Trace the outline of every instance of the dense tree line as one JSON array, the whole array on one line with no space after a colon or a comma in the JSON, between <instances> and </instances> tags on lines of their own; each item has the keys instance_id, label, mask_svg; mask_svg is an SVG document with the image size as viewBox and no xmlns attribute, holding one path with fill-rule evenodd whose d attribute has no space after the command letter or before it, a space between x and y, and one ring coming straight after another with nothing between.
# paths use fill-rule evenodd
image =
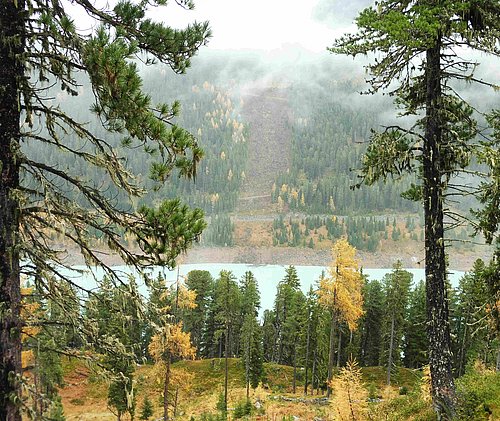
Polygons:
<instances>
[{"instance_id":1,"label":"dense tree line","mask_svg":"<svg viewBox=\"0 0 500 421\"><path fill-rule=\"evenodd\" d=\"M272 227L273 231L273 245L301 246L312 248L320 247L325 248L345 235L355 248L372 252L380 250L382 240L398 241L404 239L418 241L422 240L423 232L419 225L418 227L414 217L407 217L404 224L400 221L396 223L396 218L370 217L335 217L310 216L300 219L290 217L286 219L281 214L278 218L274 219ZM458 233L464 241L468 238L462 230Z\"/></svg>"},{"instance_id":2,"label":"dense tree line","mask_svg":"<svg viewBox=\"0 0 500 421\"><path fill-rule=\"evenodd\" d=\"M172 179L168 187L159 191L152 180L154 174L151 168L157 158L159 151L154 149L148 150L148 154L139 154L130 149L120 151L128 169L134 173L137 179L148 191L141 199L130 202L129 197L115 187L111 178L102 170L96 170L94 177L103 192L109 197L116 201L118 206L125 209L159 202L166 197L171 198L182 197L185 202L203 209L207 214L216 213L225 213L234 210L240 186L245 177L248 130L237 110L240 106L241 99L230 94L225 90L206 81L202 73L198 72L190 78L178 79L167 73L149 72L144 68L146 85L155 94L151 95L159 100L166 95L182 99L182 113L175 118L175 123L183 126L195 135L204 154L203 162L197 169L195 181L179 177L179 172L174 170ZM85 107L91 102L91 90L83 78L79 96L73 97L55 91L53 95L58 96L61 108L70 111L76 120L87 121L86 128L100 136L106 137L113 146L126 145L128 141L119 135L106 133L99 120L90 114ZM28 140L23 147L28 155L42 159L49 165L70 168L79 176L86 177L89 165L69 154L60 155L52 148L42 143ZM76 139L69 138L68 147L77 147L86 152L92 152L92 148ZM72 190L72 197L83 205L88 205L80 193ZM56 127L54 131L59 136L64 136L64 131ZM47 129L41 128L42 135L47 135ZM175 106L180 110L180 103L175 102Z\"/></svg>"},{"instance_id":3,"label":"dense tree line","mask_svg":"<svg viewBox=\"0 0 500 421\"><path fill-rule=\"evenodd\" d=\"M171 363L183 358L241 358L248 390L265 381L264 361L294 367L291 386L296 392L298 380L304 385L304 394L325 393L330 376L354 357L361 366L384 366L387 372L387 384L398 376L398 367L419 369L428 363L428 343L426 333L425 286L423 282L414 283L412 275L396 262L392 271L380 280L370 280L357 268L352 247L342 238L337 241L332 266L305 295L295 268L290 265L277 285L273 307L260 313L260 296L257 281L251 271L247 272L238 281L230 271L221 271L215 280L208 271L196 270L168 285L163 275L145 281L149 289L148 298L141 296L134 278L119 287L106 278L89 300L70 291L67 295L81 321L78 331L64 321L57 302L35 287L26 289L24 301L29 313L28 326L35 325L41 311L54 323L41 330L28 330L24 350L32 353L30 366L35 374L36 399L32 401L35 413L46 414L59 412L56 386L62 384L61 360L58 351L62 349L69 355L76 355L76 350L95 353L109 380L108 404L118 416L134 413L136 394L134 376L136 364L148 361L155 364L162 386L166 412L174 410L181 388L176 379L179 374L171 371ZM449 286L455 376L460 376L478 360L489 366L497 366L500 356L500 338L498 326L498 298L495 294L495 272L498 263L495 258L489 265L478 259L471 271L464 276L456 288ZM77 302L83 299L86 303L82 314ZM101 336L101 342L92 341L93 336ZM54 292L61 284L53 284Z\"/></svg>"},{"instance_id":4,"label":"dense tree line","mask_svg":"<svg viewBox=\"0 0 500 421\"><path fill-rule=\"evenodd\" d=\"M291 122L292 136L292 159L291 166L287 172L279 175L274 184L272 195L274 201L285 204L291 209L309 213L346 215L364 212L383 212L389 208L398 211L416 211L415 205L404 200L400 195L410 185L394 183L387 185L380 184L374 189L366 188L353 192L351 188L357 182L356 175L352 170L358 167L361 157L365 150L371 127L377 124L378 115L371 109L360 107L354 109L346 99L359 88L354 80L329 85L330 89L326 91L322 85L316 86L302 85L298 83L290 89L289 96L292 109L296 110L297 117Z\"/></svg>"},{"instance_id":5,"label":"dense tree line","mask_svg":"<svg viewBox=\"0 0 500 421\"><path fill-rule=\"evenodd\" d=\"M228 214L214 214L209 218L207 227L203 234L201 243L210 246L231 246L234 244L233 239L234 224Z\"/></svg>"}]
</instances>

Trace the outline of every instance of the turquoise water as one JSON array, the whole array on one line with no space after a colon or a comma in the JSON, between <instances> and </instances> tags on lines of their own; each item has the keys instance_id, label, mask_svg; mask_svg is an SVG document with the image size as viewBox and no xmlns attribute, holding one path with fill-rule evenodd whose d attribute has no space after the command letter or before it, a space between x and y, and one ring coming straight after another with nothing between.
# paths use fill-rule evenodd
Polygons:
<instances>
[{"instance_id":1,"label":"turquoise water","mask_svg":"<svg viewBox=\"0 0 500 421\"><path fill-rule=\"evenodd\" d=\"M246 271L252 271L258 283L261 296L261 313L266 309L272 309L277 285L284 276L286 265L259 265L214 263L184 264L171 271L155 267L150 273L154 276L162 272L168 284L176 281L178 270L180 276L186 276L191 270L208 270L214 278L218 277L221 270L230 270L238 280L243 276ZM322 272L328 269L323 266L295 266L301 283L302 292L307 293L311 285L315 285ZM71 275L75 282L79 285L86 288L95 288L97 279L101 279L103 274L102 270L93 268L92 273L88 272L83 275L75 273ZM384 275L390 272L392 268L381 269L363 269L363 273L369 276L369 280L382 279ZM460 278L464 275L464 272L451 270L449 276L451 284L456 287ZM425 278L424 269L405 269L413 274L413 281L417 282ZM116 266L116 270L123 274L124 278L129 274L136 274L128 266ZM146 294L148 289L138 280L141 292ZM83 267L76 267L82 270Z\"/></svg>"}]
</instances>

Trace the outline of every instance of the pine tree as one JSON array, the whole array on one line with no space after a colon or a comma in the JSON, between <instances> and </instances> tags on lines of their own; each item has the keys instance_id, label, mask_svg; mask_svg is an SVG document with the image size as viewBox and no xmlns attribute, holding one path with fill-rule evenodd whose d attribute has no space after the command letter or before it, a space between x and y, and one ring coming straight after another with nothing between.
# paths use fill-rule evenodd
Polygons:
<instances>
[{"instance_id":1,"label":"pine tree","mask_svg":"<svg viewBox=\"0 0 500 421\"><path fill-rule=\"evenodd\" d=\"M382 343L381 339L382 333L382 323L385 310L384 307L384 295L381 283L377 279L366 283L364 289L364 294L363 309L364 313L360 322L361 339L360 358L362 365L367 366L375 366L379 364L382 348Z\"/></svg>"},{"instance_id":2,"label":"pine tree","mask_svg":"<svg viewBox=\"0 0 500 421\"><path fill-rule=\"evenodd\" d=\"M413 277L411 273L402 269L402 263L398 260L393 266L393 270L383 278L385 296L385 300L384 304L385 314L384 320L385 352L381 360L387 366L387 384L390 385L391 381L391 374L393 367L399 360L399 356L401 353L401 344L404 331L404 323L406 318L406 314L410 289Z\"/></svg>"},{"instance_id":3,"label":"pine tree","mask_svg":"<svg viewBox=\"0 0 500 421\"><path fill-rule=\"evenodd\" d=\"M275 342L276 337L275 324L275 315L273 310L265 310L263 316L262 328L263 342L263 357L266 362L270 362L274 361L275 349L276 351Z\"/></svg>"},{"instance_id":4,"label":"pine tree","mask_svg":"<svg viewBox=\"0 0 500 421\"><path fill-rule=\"evenodd\" d=\"M214 284L214 280L208 271L195 270L188 272L186 280L186 285L188 288L196 293L195 303L196 307L183 312L182 318L184 322L184 326L187 331L191 332L191 337L193 345L197 348L197 354L202 355L204 351L202 345L202 341L203 331L208 313L208 309Z\"/></svg>"},{"instance_id":5,"label":"pine tree","mask_svg":"<svg viewBox=\"0 0 500 421\"><path fill-rule=\"evenodd\" d=\"M113 375L108 389L107 401L108 407L117 417L117 420L120 421L123 415L128 411L132 419L134 417L136 400L136 390L134 378L134 374L135 370L133 361L121 355L119 356L108 356L104 361Z\"/></svg>"},{"instance_id":6,"label":"pine tree","mask_svg":"<svg viewBox=\"0 0 500 421\"><path fill-rule=\"evenodd\" d=\"M225 375L224 379L224 408L227 413L228 391L228 360L234 340L234 330L236 330L241 307L241 294L232 272L223 270L216 281L216 292L215 299L218 310L216 317L222 324L223 329L219 332L224 338Z\"/></svg>"},{"instance_id":7,"label":"pine tree","mask_svg":"<svg viewBox=\"0 0 500 421\"><path fill-rule=\"evenodd\" d=\"M346 322L350 330L356 329L358 320L362 315L363 298L361 292L363 284L363 279L358 269L358 263L355 257L355 248L350 245L345 237L337 241L332 248L332 256L333 260L328 271L328 276L321 277L318 293L319 303L329 310L331 316L329 350L328 377L329 382L332 378L333 374L334 356L334 343L336 335L336 331L340 322ZM328 389L328 397L331 392L330 386Z\"/></svg>"},{"instance_id":8,"label":"pine tree","mask_svg":"<svg viewBox=\"0 0 500 421\"><path fill-rule=\"evenodd\" d=\"M301 300L303 303L303 295L300 290L300 282L295 267L289 266L285 271L285 276L279 283L277 289L274 306L275 321L275 362L282 364L293 365L297 336L299 332L299 323Z\"/></svg>"},{"instance_id":9,"label":"pine tree","mask_svg":"<svg viewBox=\"0 0 500 421\"><path fill-rule=\"evenodd\" d=\"M147 395L146 395L144 399L143 404L141 409L141 413L139 418L142 420L147 420L152 416L154 412L153 409L153 405L151 401Z\"/></svg>"},{"instance_id":10,"label":"pine tree","mask_svg":"<svg viewBox=\"0 0 500 421\"><path fill-rule=\"evenodd\" d=\"M142 338L142 342L141 346L143 355L150 361L152 361L152 357L149 353L148 348L152 338L156 333L157 328L161 325L162 313L162 309L168 307L168 290L164 276L160 273L157 277L150 279L146 276L149 293L148 299L146 304L145 317L145 322L143 326Z\"/></svg>"},{"instance_id":11,"label":"pine tree","mask_svg":"<svg viewBox=\"0 0 500 421\"><path fill-rule=\"evenodd\" d=\"M317 296L314 291L312 285L307 295L305 306L306 322L304 325L305 329L305 334L306 340L305 340L304 363L305 372L304 377L304 394L308 395L309 377L309 371L313 362L313 356L316 350L318 338L315 334L317 330L319 322L319 313L320 311L317 300ZM312 379L311 384L314 383Z\"/></svg>"},{"instance_id":12,"label":"pine tree","mask_svg":"<svg viewBox=\"0 0 500 421\"><path fill-rule=\"evenodd\" d=\"M497 340L497 346L496 371L500 373L500 245L497 243L495 252L492 259L486 267L482 275L484 277L488 290L488 301L486 310L488 314L492 329L496 336Z\"/></svg>"},{"instance_id":13,"label":"pine tree","mask_svg":"<svg viewBox=\"0 0 500 421\"><path fill-rule=\"evenodd\" d=\"M85 325L92 327L96 330L89 330L89 342L94 344L94 351L102 355L101 367L105 368L109 383L107 400L108 406L116 415L118 420L127 412L133 417L135 412L136 388L134 376L136 362L141 354L140 350L142 332L140 320L144 311L142 300L139 294L134 278L130 275L128 284L115 286L109 277L105 277L98 290L87 303ZM101 338L97 342L94 338Z\"/></svg>"},{"instance_id":14,"label":"pine tree","mask_svg":"<svg viewBox=\"0 0 500 421\"><path fill-rule=\"evenodd\" d=\"M257 319L260 306L260 294L258 290L257 282L252 272L246 271L241 280L241 313L243 317L243 322L240 333L241 349L241 360L245 368L245 379L247 391L247 401L249 398L249 391L250 385L255 389L258 385L263 374L262 331Z\"/></svg>"},{"instance_id":15,"label":"pine tree","mask_svg":"<svg viewBox=\"0 0 500 421\"><path fill-rule=\"evenodd\" d=\"M207 23L196 23L183 30L173 29L146 17L146 9L163 5L162 1L136 3L126 0L118 2L111 10L107 7L100 8L84 0L73 3L79 12L94 19L91 32L78 30L69 8L57 0L52 3L2 0L0 4L0 107L0 166L2 174L0 180L0 419L20 421L21 336L15 332L21 332L20 307L20 282L21 262L31 262L22 268L25 273L46 279L51 276L60 277L59 264L64 265L64 255L51 246L49 233L57 233L83 254L88 265L103 264L95 249L92 239L99 237L128 264L142 265L161 259L171 264L176 255L197 239L204 225L201 212L188 210L175 201L167 206L171 212L164 216L180 229L161 233L150 228L152 220L146 209L138 213L127 205L122 207L100 186L101 177L87 180L75 171L57 163L46 162L30 153L30 145L42 145L54 155L69 154L91 174L100 174L127 196L139 196L144 192L135 182L119 152L120 147L144 147L146 152L155 154L157 161L152 167L151 176L161 184L174 171L186 177L194 177L202 152L193 136L173 123L173 117L178 114L179 104L153 104L150 97L143 93L136 59L143 59L148 64L163 62L179 73L184 72L194 55L210 34ZM105 129L121 138L121 143L113 141L110 136L100 137L52 102L56 89L71 96L79 95L79 79L89 80L88 90L95 96L92 110ZM129 251L121 240L125 231L138 238L144 250L163 253L150 256ZM150 247L156 236L164 247ZM112 273L112 269L104 264L105 272ZM193 2L182 2L184 6L191 7Z\"/></svg>"},{"instance_id":16,"label":"pine tree","mask_svg":"<svg viewBox=\"0 0 500 421\"><path fill-rule=\"evenodd\" d=\"M471 271L465 274L459 282L458 293L458 303L455 316L457 320L455 333L456 341L455 345L456 365L456 369L459 376L465 374L465 368L468 362L472 360L483 360L486 364L492 350L494 352L496 360L496 349L490 349L492 339L491 321L488 317L488 308L491 303L488 287L484 275L486 266L482 260L477 259Z\"/></svg>"},{"instance_id":17,"label":"pine tree","mask_svg":"<svg viewBox=\"0 0 500 421\"><path fill-rule=\"evenodd\" d=\"M247 401L249 398L249 390L250 386L255 389L258 385L264 373L262 342L262 333L261 328L257 320L255 315L248 313L245 316L240 335L241 345L241 361L244 366Z\"/></svg>"},{"instance_id":18,"label":"pine tree","mask_svg":"<svg viewBox=\"0 0 500 421\"><path fill-rule=\"evenodd\" d=\"M413 289L410 294L407 320L405 324L405 329L403 350L404 356L404 365L409 368L420 368L427 364L428 360L427 352L428 348L428 343L426 333L426 306L425 285L425 281L420 281Z\"/></svg>"},{"instance_id":19,"label":"pine tree","mask_svg":"<svg viewBox=\"0 0 500 421\"><path fill-rule=\"evenodd\" d=\"M451 344L447 302L444 218L447 198L475 193L484 207L476 213L478 226L489 242L498 228L500 194L494 186L498 186L498 110L487 116L487 121L495 130L480 143L473 140L481 132L474 117L474 108L463 100L456 90L461 88L460 81L477 82L485 86L489 83L475 77L477 60L461 57L457 48L475 50L499 56L497 41L500 24L497 17L500 10L497 0L476 1L448 0L433 1L423 0L401 2L385 0L362 11L356 20L360 32L337 39L331 51L354 56L360 54L377 53L377 58L367 68L371 75L371 92L386 89L395 97L402 116L414 115L416 123L407 129L394 124L379 132L374 131L362 163L361 182L369 185L392 176L398 178L405 173L417 174L419 183L406 192L406 197L423 203L424 215L429 355L432 384L433 404L440 417L453 417L456 399L451 363ZM474 157L491 168L476 191L453 182L453 176L469 166ZM460 214L449 212L450 216L455 223L464 222Z\"/></svg>"}]
</instances>

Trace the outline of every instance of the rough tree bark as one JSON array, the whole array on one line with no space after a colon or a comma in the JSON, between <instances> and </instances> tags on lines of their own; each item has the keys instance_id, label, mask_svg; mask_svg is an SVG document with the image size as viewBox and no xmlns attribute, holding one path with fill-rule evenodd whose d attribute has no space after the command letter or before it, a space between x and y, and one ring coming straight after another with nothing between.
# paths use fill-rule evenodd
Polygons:
<instances>
[{"instance_id":1,"label":"rough tree bark","mask_svg":"<svg viewBox=\"0 0 500 421\"><path fill-rule=\"evenodd\" d=\"M21 421L19 403L10 397L20 397L21 353L21 335L20 304L21 300L20 285L19 250L19 204L16 198L16 190L19 185L19 161L17 157L20 141L20 84L24 74L23 67L20 61L20 56L24 50L24 24L23 19L24 1L0 0L0 85L2 89L0 93L0 257L0 389L4 398L0 403L0 420Z\"/></svg>"},{"instance_id":2,"label":"rough tree bark","mask_svg":"<svg viewBox=\"0 0 500 421\"><path fill-rule=\"evenodd\" d=\"M429 349L429 359L432 376L431 382L435 407L438 413L444 418L453 417L456 401L455 390L451 366L451 350L450 329L448 317L448 303L445 283L446 275L443 212L443 173L441 153L442 130L441 121L442 105L441 74L441 44L439 36L434 46L426 51L426 111L425 138L422 157L424 186L423 191L424 199L426 282L427 310Z\"/></svg>"}]
</instances>

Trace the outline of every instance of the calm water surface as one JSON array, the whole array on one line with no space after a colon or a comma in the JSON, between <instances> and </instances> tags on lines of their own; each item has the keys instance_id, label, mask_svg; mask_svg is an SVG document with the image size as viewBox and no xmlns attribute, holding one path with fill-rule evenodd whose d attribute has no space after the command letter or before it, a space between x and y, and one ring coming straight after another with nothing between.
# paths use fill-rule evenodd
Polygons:
<instances>
[{"instance_id":1,"label":"calm water surface","mask_svg":"<svg viewBox=\"0 0 500 421\"><path fill-rule=\"evenodd\" d=\"M183 264L171 271L160 268L154 268L151 273L153 277L162 272L168 283L175 283L178 272L181 277L186 275L193 270L208 270L214 278L218 277L221 270L230 270L239 281L246 271L252 271L258 283L261 296L261 315L263 310L272 308L278 282L284 278L286 265L259 265L215 263L197 264ZM326 274L327 267L321 266L295 266L301 284L301 288L304 293L308 292L311 285L315 285L324 270ZM76 283L86 288L93 288L97 285L96 281L102 278L103 272L98 268L82 275L75 273L71 274ZM379 269L363 269L363 273L367 275L370 280L381 280L385 274L391 272L392 268L381 268ZM456 287L460 278L464 275L464 272L451 270L449 276L452 285ZM405 269L413 274L413 281L417 282L424 279L424 269ZM126 266L118 266L114 268L122 273L125 279L130 274L135 274L133 270ZM147 289L143 283L139 281L141 293L147 294ZM80 265L79 269L84 269Z\"/></svg>"}]
</instances>

